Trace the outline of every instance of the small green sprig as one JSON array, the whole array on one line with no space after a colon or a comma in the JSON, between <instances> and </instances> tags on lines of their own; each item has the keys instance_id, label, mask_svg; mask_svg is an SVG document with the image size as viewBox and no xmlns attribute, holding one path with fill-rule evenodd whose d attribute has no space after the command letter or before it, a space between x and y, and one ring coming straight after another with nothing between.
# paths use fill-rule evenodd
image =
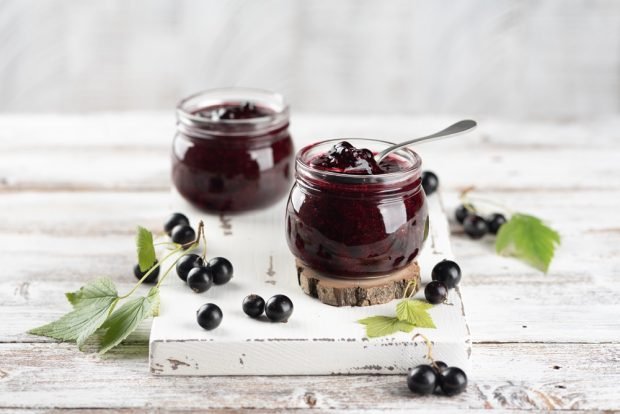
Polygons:
<instances>
[{"instance_id":1,"label":"small green sprig","mask_svg":"<svg viewBox=\"0 0 620 414\"><path fill-rule=\"evenodd\" d=\"M558 232L545 224L541 219L531 215L515 212L500 204L471 194L473 188L469 188L461 193L461 203L472 213L477 214L482 207L489 205L496 209L500 209L509 219L499 229L495 243L496 253L503 256L512 256L528 263L537 269L547 273L555 253L556 248L561 244L561 238Z\"/></svg>"},{"instance_id":2,"label":"small green sprig","mask_svg":"<svg viewBox=\"0 0 620 414\"><path fill-rule=\"evenodd\" d=\"M99 351L102 355L119 344L136 329L141 322L150 317L159 315L159 291L161 285L181 256L181 251L197 247L202 239L206 256L206 238L204 234L204 223L200 221L195 241L183 245L172 243L174 247L161 261L157 260L152 233L143 227L137 227L136 248L139 268L143 272L148 270L132 289L127 294L120 296L113 281L108 277L99 278L86 284L77 291L66 293L67 299L74 309L53 322L27 331L31 334L48 337L68 342L75 342L81 350L87 340L96 333L99 340ZM173 262L159 280L156 286L150 289L147 295L129 299L152 272L169 259L174 257ZM115 310L120 301L124 301L119 308Z\"/></svg>"},{"instance_id":3,"label":"small green sprig","mask_svg":"<svg viewBox=\"0 0 620 414\"><path fill-rule=\"evenodd\" d=\"M403 299L396 305L396 316L374 316L358 320L358 323L366 326L366 335L371 338L391 335L400 331L407 333L411 332L415 328L436 328L432 318L428 311L433 305L424 301L410 298L415 292L415 281L411 281L406 287L404 292Z\"/></svg>"}]
</instances>

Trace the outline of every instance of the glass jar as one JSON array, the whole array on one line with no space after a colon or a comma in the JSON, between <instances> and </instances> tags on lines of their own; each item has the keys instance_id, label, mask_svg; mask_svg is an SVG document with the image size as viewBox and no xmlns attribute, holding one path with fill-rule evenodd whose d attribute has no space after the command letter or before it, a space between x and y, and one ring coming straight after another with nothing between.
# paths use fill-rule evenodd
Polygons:
<instances>
[{"instance_id":1,"label":"glass jar","mask_svg":"<svg viewBox=\"0 0 620 414\"><path fill-rule=\"evenodd\" d=\"M325 153L340 140L329 140L308 146L299 151L296 158L296 182L291 191L286 212L286 237L291 252L304 264L312 269L335 277L360 279L380 276L404 267L416 258L428 233L428 217L426 199L421 184L421 159L416 153L406 148L390 155L399 167L395 172L372 175L356 175L329 171L310 165L313 159ZM346 140L357 148L367 148L375 154L393 144L382 141L363 139Z\"/></svg>"},{"instance_id":2,"label":"glass jar","mask_svg":"<svg viewBox=\"0 0 620 414\"><path fill-rule=\"evenodd\" d=\"M192 204L205 211L222 212L236 212L263 208L276 202L288 192L292 179L293 144L288 130L289 122L289 108L281 95L262 90L243 88L227 88L210 90L193 95L181 101L177 108L177 133L174 137L172 155L172 180L179 193Z\"/></svg>"}]
</instances>

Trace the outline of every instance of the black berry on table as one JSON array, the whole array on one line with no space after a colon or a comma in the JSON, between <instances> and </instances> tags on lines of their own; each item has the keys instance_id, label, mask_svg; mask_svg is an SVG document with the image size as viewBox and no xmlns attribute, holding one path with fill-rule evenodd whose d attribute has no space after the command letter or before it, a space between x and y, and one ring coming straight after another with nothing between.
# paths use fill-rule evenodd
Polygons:
<instances>
[{"instance_id":1,"label":"black berry on table","mask_svg":"<svg viewBox=\"0 0 620 414\"><path fill-rule=\"evenodd\" d=\"M447 368L448 368L448 366L445 362L441 361L434 361L434 364L430 365L436 370L434 371L438 374Z\"/></svg>"},{"instance_id":2,"label":"black berry on table","mask_svg":"<svg viewBox=\"0 0 620 414\"><path fill-rule=\"evenodd\" d=\"M457 263L453 261L449 260L443 260L435 265L431 272L432 280L442 282L449 289L454 288L460 282L461 278L461 270Z\"/></svg>"},{"instance_id":3,"label":"black berry on table","mask_svg":"<svg viewBox=\"0 0 620 414\"><path fill-rule=\"evenodd\" d=\"M190 271L194 268L203 266L204 263L202 258L195 254L188 254L181 257L178 261L176 265L176 270L177 274L183 281L187 281L187 277Z\"/></svg>"},{"instance_id":4,"label":"black berry on table","mask_svg":"<svg viewBox=\"0 0 620 414\"><path fill-rule=\"evenodd\" d=\"M193 228L188 225L181 224L174 227L171 232L171 238L174 243L181 244L186 244L191 242L195 240L196 234Z\"/></svg>"},{"instance_id":5,"label":"black berry on table","mask_svg":"<svg viewBox=\"0 0 620 414\"><path fill-rule=\"evenodd\" d=\"M444 394L450 396L458 394L465 390L467 383L467 377L465 373L459 368L455 367L449 367L441 371L438 376L438 383L442 390Z\"/></svg>"},{"instance_id":6,"label":"black berry on table","mask_svg":"<svg viewBox=\"0 0 620 414\"><path fill-rule=\"evenodd\" d=\"M448 288L444 283L440 281L434 280L427 284L424 291L425 297L428 302L432 304L438 304L443 303L447 300L448 292Z\"/></svg>"},{"instance_id":7,"label":"black berry on table","mask_svg":"<svg viewBox=\"0 0 620 414\"><path fill-rule=\"evenodd\" d=\"M439 180L436 174L430 171L424 171L422 174L422 186L427 196L433 194L437 189L439 185Z\"/></svg>"},{"instance_id":8,"label":"black berry on table","mask_svg":"<svg viewBox=\"0 0 620 414\"><path fill-rule=\"evenodd\" d=\"M210 289L213 283L211 274L209 268L204 266L191 269L187 277L187 284L194 292L198 293L202 293Z\"/></svg>"},{"instance_id":9,"label":"black berry on table","mask_svg":"<svg viewBox=\"0 0 620 414\"><path fill-rule=\"evenodd\" d=\"M143 282L144 283L149 284L153 284L157 282L158 280L159 270L159 266L157 266L149 275ZM136 278L140 280L147 273L148 273L153 266L157 265L157 262L155 262L152 267L147 270L148 271L143 272L140 270L140 266L137 264L134 266L133 271Z\"/></svg>"},{"instance_id":10,"label":"black berry on table","mask_svg":"<svg viewBox=\"0 0 620 414\"><path fill-rule=\"evenodd\" d=\"M252 294L245 297L242 303L242 308L244 312L249 316L253 318L257 318L264 312L265 308L265 302L263 298L256 294Z\"/></svg>"},{"instance_id":11,"label":"black berry on table","mask_svg":"<svg viewBox=\"0 0 620 414\"><path fill-rule=\"evenodd\" d=\"M221 257L217 257L212 259L208 262L208 266L210 269L213 277L213 281L216 285L220 285L224 284L228 282L232 279L233 275L233 267L230 261L225 258Z\"/></svg>"},{"instance_id":12,"label":"black berry on table","mask_svg":"<svg viewBox=\"0 0 620 414\"><path fill-rule=\"evenodd\" d=\"M464 228L465 232L470 238L475 239L479 239L483 237L488 231L487 222L481 216L473 214L475 215L468 215L465 219L463 223Z\"/></svg>"},{"instance_id":13,"label":"black berry on table","mask_svg":"<svg viewBox=\"0 0 620 414\"><path fill-rule=\"evenodd\" d=\"M164 222L164 229L166 233L170 236L173 228L179 225L188 225L190 224L189 220L186 216L181 213L174 213Z\"/></svg>"},{"instance_id":14,"label":"black berry on table","mask_svg":"<svg viewBox=\"0 0 620 414\"><path fill-rule=\"evenodd\" d=\"M268 319L273 322L287 322L293 311L293 303L288 297L284 295L279 294L270 298L267 302L265 308L265 313Z\"/></svg>"},{"instance_id":15,"label":"black berry on table","mask_svg":"<svg viewBox=\"0 0 620 414\"><path fill-rule=\"evenodd\" d=\"M491 234L497 234L497 231L498 233L500 227L507 222L507 221L506 217L502 214L498 213L495 213L488 217L487 222L488 229Z\"/></svg>"},{"instance_id":16,"label":"black berry on table","mask_svg":"<svg viewBox=\"0 0 620 414\"><path fill-rule=\"evenodd\" d=\"M221 323L223 318L223 314L220 308L216 305L212 303L206 303L199 308L196 315L198 324L203 328L207 330L212 330L218 327Z\"/></svg>"},{"instance_id":17,"label":"black berry on table","mask_svg":"<svg viewBox=\"0 0 620 414\"><path fill-rule=\"evenodd\" d=\"M463 224L463 223L465 219L468 215L472 214L464 205L460 205L456 208L455 213L455 219L456 219L458 223Z\"/></svg>"},{"instance_id":18,"label":"black berry on table","mask_svg":"<svg viewBox=\"0 0 620 414\"><path fill-rule=\"evenodd\" d=\"M407 383L408 387L412 392L423 395L431 394L435 389L437 381L437 375L434 369L429 365L419 365L410 370L407 377Z\"/></svg>"}]
</instances>

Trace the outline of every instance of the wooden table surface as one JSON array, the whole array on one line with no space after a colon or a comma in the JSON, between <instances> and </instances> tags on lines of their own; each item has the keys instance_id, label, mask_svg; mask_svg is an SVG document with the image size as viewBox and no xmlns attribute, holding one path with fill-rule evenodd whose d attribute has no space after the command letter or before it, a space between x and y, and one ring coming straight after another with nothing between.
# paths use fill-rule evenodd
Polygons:
<instances>
[{"instance_id":1,"label":"wooden table surface","mask_svg":"<svg viewBox=\"0 0 620 414\"><path fill-rule=\"evenodd\" d=\"M541 216L560 232L564 241L547 276L513 259L494 256L492 238L472 242L455 230L452 245L464 273L461 285L474 342L468 391L454 398L413 396L407 389L404 376L244 377L153 377L148 372L146 340L149 326L144 326L123 345L105 357L78 351L75 346L25 334L27 329L58 317L69 309L63 294L99 275L110 275L123 291L133 285L134 239L135 224L157 229L170 208L169 153L174 127L173 113L100 114L67 116L0 115L0 321L0 412L61 409L189 410L211 408L223 411L281 411L286 409L384 412L389 411L445 411L497 409L519 411L555 409L576 412L620 409L620 118L588 123L513 123L484 118L475 134L418 148L427 166L440 176L445 205L454 208L459 190L474 184L482 195L500 201L513 209ZM292 130L295 136L323 138L342 136L407 137L441 128L455 118L417 117L328 116L303 114L293 117Z\"/></svg>"}]
</instances>

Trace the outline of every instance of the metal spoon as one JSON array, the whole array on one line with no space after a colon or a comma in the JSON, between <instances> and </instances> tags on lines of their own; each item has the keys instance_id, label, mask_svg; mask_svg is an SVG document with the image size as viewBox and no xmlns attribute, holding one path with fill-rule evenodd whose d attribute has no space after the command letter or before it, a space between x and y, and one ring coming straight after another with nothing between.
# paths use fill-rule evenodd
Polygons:
<instances>
[{"instance_id":1,"label":"metal spoon","mask_svg":"<svg viewBox=\"0 0 620 414\"><path fill-rule=\"evenodd\" d=\"M377 163L378 163L389 154L402 148L417 143L427 141L431 141L464 133L473 129L478 125L474 120L462 120L442 130L431 135L426 136L406 141L392 146L380 152L374 157Z\"/></svg>"}]
</instances>

